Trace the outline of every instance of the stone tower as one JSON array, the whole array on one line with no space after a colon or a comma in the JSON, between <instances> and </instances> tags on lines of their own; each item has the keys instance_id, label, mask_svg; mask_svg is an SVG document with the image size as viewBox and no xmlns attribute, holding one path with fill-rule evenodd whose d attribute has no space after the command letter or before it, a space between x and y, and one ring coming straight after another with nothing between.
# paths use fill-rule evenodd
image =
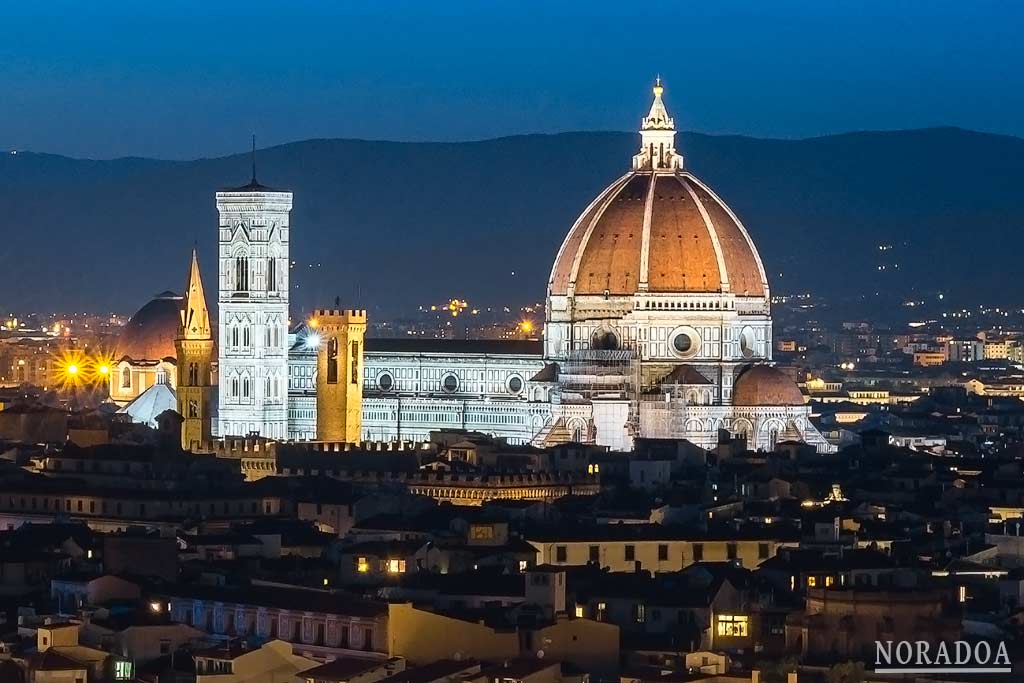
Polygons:
<instances>
[{"instance_id":1,"label":"stone tower","mask_svg":"<svg viewBox=\"0 0 1024 683\"><path fill-rule=\"evenodd\" d=\"M317 440L355 443L361 440L362 395L363 385L363 344L366 326L366 310L334 310L315 310L314 319L320 339L317 358L316 402L317 410Z\"/></svg>"},{"instance_id":2,"label":"stone tower","mask_svg":"<svg viewBox=\"0 0 1024 683\"><path fill-rule=\"evenodd\" d=\"M264 187L256 181L254 164L253 178L249 185L217 192L216 199L219 216L219 281L218 370L219 384L218 437L254 434L275 439L287 438L288 409L289 232L292 192Z\"/></svg>"},{"instance_id":3,"label":"stone tower","mask_svg":"<svg viewBox=\"0 0 1024 683\"><path fill-rule=\"evenodd\" d=\"M183 307L180 313L181 322L175 343L177 360L177 410L184 419L181 430L181 445L184 450L200 450L211 440L211 422L212 366L214 358L214 342L196 253L193 249L190 269Z\"/></svg>"}]
</instances>

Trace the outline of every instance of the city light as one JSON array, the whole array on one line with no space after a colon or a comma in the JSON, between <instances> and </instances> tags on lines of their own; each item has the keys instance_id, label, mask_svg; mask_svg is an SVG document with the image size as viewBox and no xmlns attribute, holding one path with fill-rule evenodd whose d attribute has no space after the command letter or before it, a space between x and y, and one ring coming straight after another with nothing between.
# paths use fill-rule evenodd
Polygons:
<instances>
[{"instance_id":1,"label":"city light","mask_svg":"<svg viewBox=\"0 0 1024 683\"><path fill-rule=\"evenodd\" d=\"M314 350L319 348L323 339L319 333L309 332L304 339L304 345L307 350Z\"/></svg>"}]
</instances>

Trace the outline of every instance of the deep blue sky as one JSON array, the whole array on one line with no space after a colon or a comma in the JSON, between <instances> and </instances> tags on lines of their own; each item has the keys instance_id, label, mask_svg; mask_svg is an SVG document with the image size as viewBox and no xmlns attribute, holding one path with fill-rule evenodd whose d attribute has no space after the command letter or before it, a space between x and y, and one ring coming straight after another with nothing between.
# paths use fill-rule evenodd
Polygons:
<instances>
[{"instance_id":1,"label":"deep blue sky","mask_svg":"<svg viewBox=\"0 0 1024 683\"><path fill-rule=\"evenodd\" d=\"M283 2L279 0L144 2L129 0L27 2L0 0L0 147L102 158L127 155L190 158L243 150L253 129L263 146L312 137L358 137L399 140L463 140L517 133L634 128L648 103L650 79L659 71L666 80L669 102L679 127L703 132L798 137L853 130L952 125L1024 136L1024 3L956 0L873 1L867 0L604 2L569 3L498 1Z\"/></svg>"}]
</instances>

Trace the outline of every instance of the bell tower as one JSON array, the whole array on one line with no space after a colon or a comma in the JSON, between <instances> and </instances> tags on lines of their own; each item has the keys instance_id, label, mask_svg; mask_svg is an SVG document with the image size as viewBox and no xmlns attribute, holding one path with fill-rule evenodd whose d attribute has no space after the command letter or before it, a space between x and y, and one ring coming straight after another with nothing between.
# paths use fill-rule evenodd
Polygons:
<instances>
[{"instance_id":1,"label":"bell tower","mask_svg":"<svg viewBox=\"0 0 1024 683\"><path fill-rule=\"evenodd\" d=\"M252 179L249 185L218 191L216 195L219 224L218 424L216 432L219 437L256 435L272 439L286 439L288 434L288 355L290 214L293 197L291 191L272 189L256 181L254 161Z\"/></svg>"},{"instance_id":2,"label":"bell tower","mask_svg":"<svg viewBox=\"0 0 1024 683\"><path fill-rule=\"evenodd\" d=\"M184 450L201 450L211 439L212 364L214 359L214 343L206 301L195 249L193 249L190 270L183 308L180 313L181 322L175 343L177 356L177 409L184 419L181 430L181 445Z\"/></svg>"},{"instance_id":3,"label":"bell tower","mask_svg":"<svg viewBox=\"0 0 1024 683\"><path fill-rule=\"evenodd\" d=\"M316 440L356 443L361 440L362 395L363 389L363 344L366 326L366 310L333 310L315 310L314 317L320 340L317 358L317 370L316 391L317 419Z\"/></svg>"}]
</instances>

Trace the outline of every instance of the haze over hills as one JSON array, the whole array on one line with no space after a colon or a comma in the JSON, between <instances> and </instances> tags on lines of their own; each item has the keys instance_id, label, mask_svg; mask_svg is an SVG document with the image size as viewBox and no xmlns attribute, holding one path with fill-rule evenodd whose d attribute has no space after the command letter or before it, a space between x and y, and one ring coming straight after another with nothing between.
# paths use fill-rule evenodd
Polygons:
<instances>
[{"instance_id":1,"label":"haze over hills","mask_svg":"<svg viewBox=\"0 0 1024 683\"><path fill-rule=\"evenodd\" d=\"M364 305L382 316L458 296L476 305L519 304L542 300L549 270L559 245L575 218L600 190L627 169L638 142L635 132L519 136L467 143L399 143L353 140L309 140L258 151L259 181L295 191L291 239L293 312L332 303L337 294L345 305ZM759 248L774 292L812 291L828 296L894 291L904 295L944 292L950 301L1018 305L1024 207L1024 139L942 128L910 131L853 133L803 140L772 140L682 133L678 143L689 169L711 185L742 219ZM23 152L0 157L0 262L4 265L0 312L46 309L132 312L160 290L183 288L189 249L198 242L209 297L215 297L217 220L213 192L220 187L244 184L249 178L249 155L178 162L130 158L94 161Z\"/></svg>"}]
</instances>

